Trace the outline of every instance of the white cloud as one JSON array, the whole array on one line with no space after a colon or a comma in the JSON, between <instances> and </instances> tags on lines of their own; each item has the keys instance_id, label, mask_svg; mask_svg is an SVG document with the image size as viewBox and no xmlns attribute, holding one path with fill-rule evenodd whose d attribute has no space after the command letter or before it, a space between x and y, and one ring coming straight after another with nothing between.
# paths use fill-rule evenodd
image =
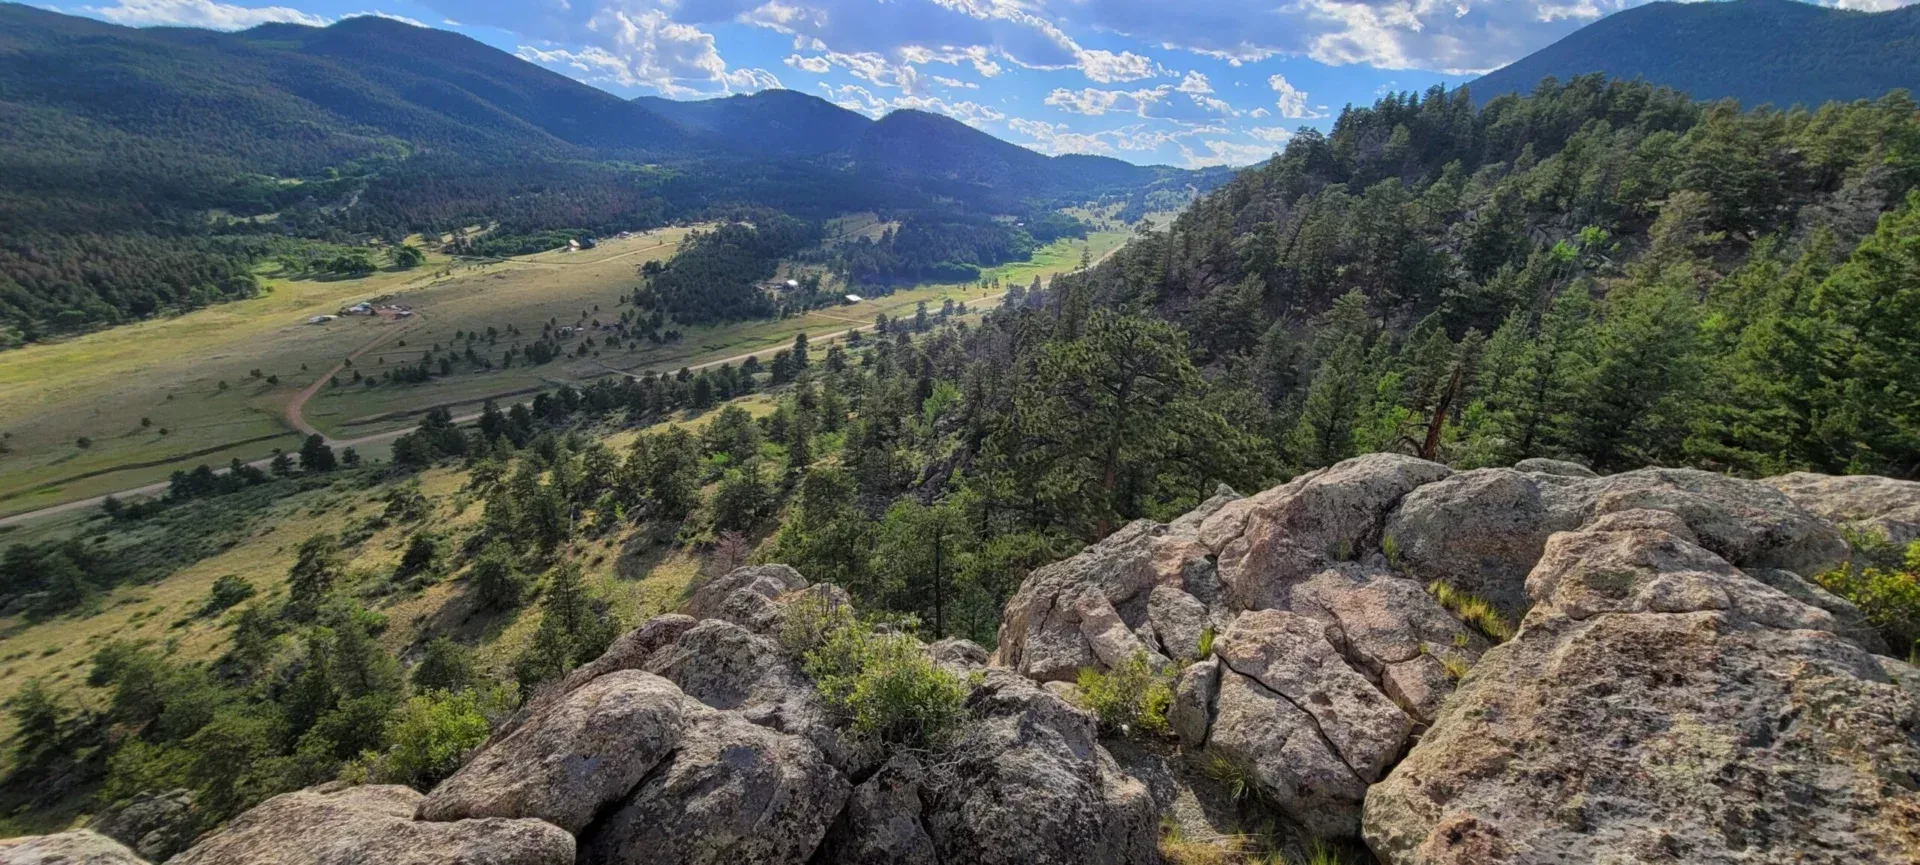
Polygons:
<instances>
[{"instance_id":1,"label":"white cloud","mask_svg":"<svg viewBox=\"0 0 1920 865\"><path fill-rule=\"evenodd\" d=\"M248 7L203 0L117 0L116 6L84 7L86 11L112 22L132 26L188 26L230 31L244 29L267 23L292 23L313 26L324 26L331 23L330 19L291 8L278 6Z\"/></svg>"},{"instance_id":2,"label":"white cloud","mask_svg":"<svg viewBox=\"0 0 1920 865\"><path fill-rule=\"evenodd\" d=\"M1277 107L1281 117L1293 119L1318 119L1326 117L1326 106L1322 105L1316 109L1308 105L1308 93L1295 87L1282 75L1274 74L1268 78L1270 88L1277 94Z\"/></svg>"},{"instance_id":3,"label":"white cloud","mask_svg":"<svg viewBox=\"0 0 1920 865\"><path fill-rule=\"evenodd\" d=\"M582 43L577 49L521 45L516 54L530 61L572 70L585 81L651 89L671 97L689 97L722 93L749 92L781 86L777 76L762 68L731 69L718 52L713 35L699 27L673 20L666 13L656 9L633 10L605 7L594 13L569 41Z\"/></svg>"},{"instance_id":4,"label":"white cloud","mask_svg":"<svg viewBox=\"0 0 1920 865\"><path fill-rule=\"evenodd\" d=\"M1114 83L1127 82L1154 77L1153 64L1149 58L1128 52L1115 53L1103 50L1083 50L1078 55L1079 67L1090 80L1100 83Z\"/></svg>"},{"instance_id":5,"label":"white cloud","mask_svg":"<svg viewBox=\"0 0 1920 865\"><path fill-rule=\"evenodd\" d=\"M936 83L946 87L958 89L970 89L975 90L979 89L979 84L973 82L935 75L930 78Z\"/></svg>"},{"instance_id":6,"label":"white cloud","mask_svg":"<svg viewBox=\"0 0 1920 865\"><path fill-rule=\"evenodd\" d=\"M1242 166L1249 165L1268 159L1275 153L1271 146L1263 144L1243 144L1220 140L1207 139L1200 142L1204 152L1198 152L1183 143L1180 147L1187 168L1200 168L1218 166Z\"/></svg>"},{"instance_id":7,"label":"white cloud","mask_svg":"<svg viewBox=\"0 0 1920 865\"><path fill-rule=\"evenodd\" d=\"M972 101L950 102L936 97L905 95L889 99L880 96L860 85L833 85L820 82L819 87L830 101L841 107L877 118L893 110L910 109L943 114L973 126L982 127L989 123L1005 120L1007 116L998 110Z\"/></svg>"},{"instance_id":8,"label":"white cloud","mask_svg":"<svg viewBox=\"0 0 1920 865\"><path fill-rule=\"evenodd\" d=\"M1164 101L1171 91L1166 86L1128 91L1085 88L1076 91L1058 87L1042 100L1047 105L1057 107L1070 113L1098 116L1113 112L1133 113L1145 117L1149 108Z\"/></svg>"},{"instance_id":9,"label":"white cloud","mask_svg":"<svg viewBox=\"0 0 1920 865\"><path fill-rule=\"evenodd\" d=\"M784 61L786 65L814 74L824 74L831 70L831 64L825 57L805 57L796 54L787 57Z\"/></svg>"},{"instance_id":10,"label":"white cloud","mask_svg":"<svg viewBox=\"0 0 1920 865\"><path fill-rule=\"evenodd\" d=\"M1247 130L1248 135L1272 145L1283 145L1292 137L1293 133L1285 128L1277 127L1254 127Z\"/></svg>"},{"instance_id":11,"label":"white cloud","mask_svg":"<svg viewBox=\"0 0 1920 865\"><path fill-rule=\"evenodd\" d=\"M1181 92L1193 94L1210 94L1214 92L1209 79L1204 73L1189 70L1176 89Z\"/></svg>"}]
</instances>

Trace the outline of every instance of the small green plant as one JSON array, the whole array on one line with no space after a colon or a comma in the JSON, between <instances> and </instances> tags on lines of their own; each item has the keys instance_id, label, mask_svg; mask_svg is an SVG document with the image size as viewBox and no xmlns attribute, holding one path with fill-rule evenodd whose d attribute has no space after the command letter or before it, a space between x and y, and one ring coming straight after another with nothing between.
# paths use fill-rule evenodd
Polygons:
<instances>
[{"instance_id":1,"label":"small green plant","mask_svg":"<svg viewBox=\"0 0 1920 865\"><path fill-rule=\"evenodd\" d=\"M1381 543L1381 549L1390 566L1397 570L1401 569L1401 548L1396 538L1390 534L1383 536Z\"/></svg>"},{"instance_id":2,"label":"small green plant","mask_svg":"<svg viewBox=\"0 0 1920 865\"><path fill-rule=\"evenodd\" d=\"M1216 753L1209 756L1202 768L1205 776L1222 785L1229 797L1235 802L1251 802L1261 800L1266 795L1260 785L1255 768L1250 762Z\"/></svg>"},{"instance_id":3,"label":"small green plant","mask_svg":"<svg viewBox=\"0 0 1920 865\"><path fill-rule=\"evenodd\" d=\"M1505 641L1513 636L1514 628L1492 604L1477 596L1454 588L1443 581L1436 580L1427 585L1428 592L1446 609L1496 643Z\"/></svg>"},{"instance_id":4,"label":"small green plant","mask_svg":"<svg viewBox=\"0 0 1920 865\"><path fill-rule=\"evenodd\" d=\"M1328 551L1329 558L1335 561L1352 561L1355 556L1355 546L1352 540L1343 538L1331 545Z\"/></svg>"},{"instance_id":5,"label":"small green plant","mask_svg":"<svg viewBox=\"0 0 1920 865\"><path fill-rule=\"evenodd\" d=\"M1435 654L1447 676L1454 681L1459 681L1469 672L1470 666L1464 658L1453 654Z\"/></svg>"},{"instance_id":6,"label":"small green plant","mask_svg":"<svg viewBox=\"0 0 1920 865\"><path fill-rule=\"evenodd\" d=\"M833 622L815 647L805 653L803 668L827 703L844 721L853 739L914 748L938 747L950 741L965 717L966 683L935 664L916 640L902 633L875 633L868 625L830 613Z\"/></svg>"},{"instance_id":7,"label":"small green plant","mask_svg":"<svg viewBox=\"0 0 1920 865\"><path fill-rule=\"evenodd\" d=\"M1202 628L1198 644L1198 659L1203 660L1212 657L1216 635L1215 629L1210 625Z\"/></svg>"},{"instance_id":8,"label":"small green plant","mask_svg":"<svg viewBox=\"0 0 1920 865\"><path fill-rule=\"evenodd\" d=\"M1103 730L1125 736L1137 733L1164 735L1170 731L1168 716L1173 700L1171 672L1156 671L1143 650L1107 673L1089 667L1080 671L1077 682L1082 706L1095 713Z\"/></svg>"}]
</instances>

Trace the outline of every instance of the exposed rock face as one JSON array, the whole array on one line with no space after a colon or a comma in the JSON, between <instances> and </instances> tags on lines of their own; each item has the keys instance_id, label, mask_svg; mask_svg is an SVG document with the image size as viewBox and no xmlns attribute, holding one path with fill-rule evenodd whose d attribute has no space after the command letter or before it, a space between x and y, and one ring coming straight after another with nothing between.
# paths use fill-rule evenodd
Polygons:
<instances>
[{"instance_id":1,"label":"exposed rock face","mask_svg":"<svg viewBox=\"0 0 1920 865\"><path fill-rule=\"evenodd\" d=\"M190 790L179 790L142 794L114 804L94 817L89 828L133 848L140 856L156 861L162 861L189 846L198 833L201 818L194 806L194 795Z\"/></svg>"},{"instance_id":2,"label":"exposed rock face","mask_svg":"<svg viewBox=\"0 0 1920 865\"><path fill-rule=\"evenodd\" d=\"M811 743L749 723L737 715L694 706L689 713L678 751L623 805L580 835L580 864L641 862L706 863L805 863L813 853L847 797L848 784Z\"/></svg>"},{"instance_id":3,"label":"exposed rock face","mask_svg":"<svg viewBox=\"0 0 1920 865\"><path fill-rule=\"evenodd\" d=\"M1904 546L1920 539L1920 483L1873 476L1831 476L1799 472L1769 478L1762 482L1774 487L1805 509L1827 520L1853 530L1884 535L1893 545Z\"/></svg>"},{"instance_id":4,"label":"exposed rock face","mask_svg":"<svg viewBox=\"0 0 1920 865\"><path fill-rule=\"evenodd\" d=\"M670 682L640 671L625 670L609 673L576 690L510 736L482 752L434 790L419 807L420 819L442 821L476 817L536 817L578 834L606 804L620 800L681 743L684 694Z\"/></svg>"},{"instance_id":5,"label":"exposed rock face","mask_svg":"<svg viewBox=\"0 0 1920 865\"><path fill-rule=\"evenodd\" d=\"M991 668L967 702L973 721L968 734L920 794L926 809L921 819L942 863L1065 865L1069 863L1156 863L1157 818L1147 788L1123 773L1098 741L1093 717L1010 670Z\"/></svg>"},{"instance_id":6,"label":"exposed rock face","mask_svg":"<svg viewBox=\"0 0 1920 865\"><path fill-rule=\"evenodd\" d=\"M1656 528L1557 534L1527 582L1536 604L1516 639L1487 652L1419 745L1366 797L1365 837L1388 863L1476 863L1563 861L1814 862L1914 861L1920 846L1920 697L1888 675L1901 662L1876 658L1832 633L1833 617L1743 574L1709 549Z\"/></svg>"},{"instance_id":7,"label":"exposed rock face","mask_svg":"<svg viewBox=\"0 0 1920 865\"><path fill-rule=\"evenodd\" d=\"M146 865L145 861L118 841L92 830L83 829L50 835L0 839L0 861L10 865Z\"/></svg>"},{"instance_id":8,"label":"exposed rock face","mask_svg":"<svg viewBox=\"0 0 1920 865\"><path fill-rule=\"evenodd\" d=\"M1461 473L1410 492L1387 519L1382 533L1395 539L1407 570L1422 579L1439 579L1486 599L1514 618L1530 606L1523 583L1553 532L1573 530L1614 514L1635 511L1664 512L1680 519L1694 540L1738 566L1786 569L1806 576L1834 567L1848 558L1848 547L1838 529L1766 484L1694 470L1653 468L1603 477L1487 468Z\"/></svg>"},{"instance_id":9,"label":"exposed rock face","mask_svg":"<svg viewBox=\"0 0 1920 865\"><path fill-rule=\"evenodd\" d=\"M173 865L343 865L378 862L384 865L571 865L575 854L574 839L563 830L540 820L491 818L442 822L415 821L412 817L424 797L409 788L397 786L338 787L330 785L277 796L248 811L172 860Z\"/></svg>"},{"instance_id":10,"label":"exposed rock face","mask_svg":"<svg viewBox=\"0 0 1920 865\"><path fill-rule=\"evenodd\" d=\"M1071 681L1082 667L1121 664L1140 651L1165 661L1152 619L1150 599L1157 588L1164 590L1161 609L1170 609L1164 592L1181 592L1201 606L1220 593L1214 567L1194 525L1161 525L1140 519L1071 558L1040 569L1031 574L1005 608L996 662L1040 681ZM1178 603L1183 619L1168 624L1177 651L1186 651L1182 642L1192 604Z\"/></svg>"},{"instance_id":11,"label":"exposed rock face","mask_svg":"<svg viewBox=\"0 0 1920 865\"><path fill-rule=\"evenodd\" d=\"M712 708L737 712L747 721L772 729L806 737L838 764L844 760L845 750L814 685L788 662L777 642L726 620L707 619L655 653L645 669L672 682L691 697Z\"/></svg>"}]
</instances>

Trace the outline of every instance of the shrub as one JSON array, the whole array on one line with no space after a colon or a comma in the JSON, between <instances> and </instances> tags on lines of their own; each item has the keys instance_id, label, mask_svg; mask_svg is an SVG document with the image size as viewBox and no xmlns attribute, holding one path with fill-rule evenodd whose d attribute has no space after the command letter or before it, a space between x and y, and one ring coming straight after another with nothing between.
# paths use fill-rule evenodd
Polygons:
<instances>
[{"instance_id":1,"label":"shrub","mask_svg":"<svg viewBox=\"0 0 1920 865\"><path fill-rule=\"evenodd\" d=\"M1212 657L1216 635L1215 630L1210 624L1202 629L1197 647L1199 661Z\"/></svg>"},{"instance_id":2,"label":"shrub","mask_svg":"<svg viewBox=\"0 0 1920 865\"><path fill-rule=\"evenodd\" d=\"M254 596L256 589L250 582L236 575L224 575L216 579L200 612L204 616L216 615L241 603Z\"/></svg>"},{"instance_id":3,"label":"shrub","mask_svg":"<svg viewBox=\"0 0 1920 865\"><path fill-rule=\"evenodd\" d=\"M1907 547L1899 565L1853 564L1816 576L1815 581L1825 589L1854 603L1895 651L1906 650L1910 657L1920 657L1920 540ZM1884 563L1889 557L1883 555L1877 558Z\"/></svg>"},{"instance_id":4,"label":"shrub","mask_svg":"<svg viewBox=\"0 0 1920 865\"><path fill-rule=\"evenodd\" d=\"M1505 641L1513 636L1514 628L1501 613L1487 601L1475 595L1456 589L1442 581L1436 580L1428 584L1428 592L1446 609L1496 643Z\"/></svg>"},{"instance_id":5,"label":"shrub","mask_svg":"<svg viewBox=\"0 0 1920 865\"><path fill-rule=\"evenodd\" d=\"M429 642L422 658L412 671L411 680L416 689L455 692L467 690L477 679L472 650L445 636L440 636Z\"/></svg>"},{"instance_id":6,"label":"shrub","mask_svg":"<svg viewBox=\"0 0 1920 865\"><path fill-rule=\"evenodd\" d=\"M840 715L854 739L911 747L937 747L949 741L964 717L965 683L933 662L915 639L900 633L876 633L864 624L848 620L833 627L805 657L804 669L830 707Z\"/></svg>"},{"instance_id":7,"label":"shrub","mask_svg":"<svg viewBox=\"0 0 1920 865\"><path fill-rule=\"evenodd\" d=\"M487 608L502 610L516 608L523 602L529 588L530 580L514 566L511 553L505 543L496 540L485 548L471 569L471 577L477 601Z\"/></svg>"},{"instance_id":8,"label":"shrub","mask_svg":"<svg viewBox=\"0 0 1920 865\"><path fill-rule=\"evenodd\" d=\"M491 730L478 696L470 691L455 693L435 690L413 697L395 711L390 728L392 744L371 773L381 781L405 784L424 791L457 771L466 753L484 742Z\"/></svg>"},{"instance_id":9,"label":"shrub","mask_svg":"<svg viewBox=\"0 0 1920 865\"><path fill-rule=\"evenodd\" d=\"M1096 714L1103 730L1125 736L1138 732L1162 736L1170 731L1168 715L1173 699L1171 672L1155 671L1145 652L1138 652L1122 664L1106 673L1090 668L1081 670L1077 681L1082 705ZM1203 644L1212 642L1203 635Z\"/></svg>"}]
</instances>

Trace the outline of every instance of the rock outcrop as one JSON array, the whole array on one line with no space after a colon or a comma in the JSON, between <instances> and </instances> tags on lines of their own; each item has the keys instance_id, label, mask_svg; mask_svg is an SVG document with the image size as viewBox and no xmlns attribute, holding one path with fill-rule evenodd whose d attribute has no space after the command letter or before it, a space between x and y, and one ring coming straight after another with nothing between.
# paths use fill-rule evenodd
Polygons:
<instances>
[{"instance_id":1,"label":"rock outcrop","mask_svg":"<svg viewBox=\"0 0 1920 865\"><path fill-rule=\"evenodd\" d=\"M0 839L0 861L10 865L146 865L145 861L120 842L92 830L82 829L49 835L7 839Z\"/></svg>"},{"instance_id":2,"label":"rock outcrop","mask_svg":"<svg viewBox=\"0 0 1920 865\"><path fill-rule=\"evenodd\" d=\"M404 788L325 786L270 799L173 859L182 865L330 863L654 863L1155 864L1161 820L1229 826L1203 776L1230 778L1283 833L1362 840L1388 865L1615 861L1920 863L1920 671L1894 658L1859 609L1811 581L1850 554L1842 529L1881 531L1897 542L1920 530L1920 483L1791 475L1756 483L1692 470L1649 469L1607 476L1551 459L1463 472L1409 457L1376 453L1244 498L1227 489L1172 523L1136 521L1071 558L1033 571L1007 605L995 649L951 638L923 648L930 660L967 683L963 732L937 751L890 751L851 739L781 639L798 611L849 604L847 593L776 565L740 569L699 586L680 613L653 618L533 698L450 778L425 797ZM1168 740L1109 749L1073 682L1083 669L1115 668L1141 656L1171 685ZM0 861L138 863L109 838L82 832L0 843ZM145 845L151 808L136 802L107 825Z\"/></svg>"},{"instance_id":3,"label":"rock outcrop","mask_svg":"<svg viewBox=\"0 0 1920 865\"><path fill-rule=\"evenodd\" d=\"M274 797L234 819L227 826L170 860L170 865L339 865L377 862L386 865L572 865L575 855L574 839L563 830L541 820L489 818L439 822L413 820L423 795L406 787L378 785L351 787L328 785Z\"/></svg>"},{"instance_id":4,"label":"rock outcrop","mask_svg":"<svg viewBox=\"0 0 1920 865\"><path fill-rule=\"evenodd\" d=\"M1366 797L1365 836L1373 851L1390 863L1485 863L1563 861L1809 862L1914 862L1920 850L1920 694L1896 681L1914 675L1901 661L1876 657L1834 634L1832 615L1745 575L1719 554L1656 527L1556 534L1526 583L1535 604L1517 638L1486 653L1418 746Z\"/></svg>"},{"instance_id":5,"label":"rock outcrop","mask_svg":"<svg viewBox=\"0 0 1920 865\"><path fill-rule=\"evenodd\" d=\"M1897 547L1903 547L1920 539L1920 483L1873 476L1831 476L1800 472L1769 478L1763 482L1777 489L1806 510L1844 528L1880 536Z\"/></svg>"},{"instance_id":6,"label":"rock outcrop","mask_svg":"<svg viewBox=\"0 0 1920 865\"><path fill-rule=\"evenodd\" d=\"M146 859L160 862L190 846L198 833L202 817L195 807L195 798L191 790L177 790L141 794L113 804L94 817L89 828L125 844Z\"/></svg>"}]
</instances>

